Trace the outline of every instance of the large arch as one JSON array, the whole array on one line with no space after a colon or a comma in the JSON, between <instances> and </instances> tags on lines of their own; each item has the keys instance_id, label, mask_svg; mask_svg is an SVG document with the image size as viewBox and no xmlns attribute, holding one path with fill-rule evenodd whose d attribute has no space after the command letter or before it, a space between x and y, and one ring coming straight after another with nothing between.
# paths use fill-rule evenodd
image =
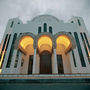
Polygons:
<instances>
[{"instance_id":1,"label":"large arch","mask_svg":"<svg viewBox=\"0 0 90 90\"><path fill-rule=\"evenodd\" d=\"M31 54L29 53L34 53L34 41L35 35L31 33L24 33L20 35L19 35L15 42L15 49L19 49L26 54L26 53ZM33 52L30 52L31 51Z\"/></svg>"},{"instance_id":2,"label":"large arch","mask_svg":"<svg viewBox=\"0 0 90 90\"><path fill-rule=\"evenodd\" d=\"M39 34L38 34L35 39L35 43L34 44L35 48L38 48L38 41L40 37L45 36L49 37L52 41L52 47L55 48L56 47L55 43L55 39L53 35L47 32L43 32Z\"/></svg>"},{"instance_id":3,"label":"large arch","mask_svg":"<svg viewBox=\"0 0 90 90\"><path fill-rule=\"evenodd\" d=\"M60 74L69 72L67 73L71 73L71 66L70 61L71 57L70 59L70 53L67 53L76 47L76 43L72 35L67 32L59 32L54 35L55 39L56 43L55 41L56 45L56 51L58 66L58 73Z\"/></svg>"},{"instance_id":4,"label":"large arch","mask_svg":"<svg viewBox=\"0 0 90 90\"><path fill-rule=\"evenodd\" d=\"M42 35L38 40L38 48L39 52L43 52L45 50L51 52L52 52L52 41L50 37L46 35Z\"/></svg>"},{"instance_id":5,"label":"large arch","mask_svg":"<svg viewBox=\"0 0 90 90\"><path fill-rule=\"evenodd\" d=\"M67 48L67 51L66 52L67 52L72 49L76 47L76 43L73 37L71 34L69 34L68 32L59 32L57 33L54 36L55 37L55 40L56 41L55 44L56 44L56 48L58 48L58 46L61 46L57 44L63 44L65 48L66 47ZM61 43L62 42L62 43ZM60 47L59 47L60 48Z\"/></svg>"},{"instance_id":6,"label":"large arch","mask_svg":"<svg viewBox=\"0 0 90 90\"><path fill-rule=\"evenodd\" d=\"M17 37L16 41L15 42L14 48L17 49L18 49L18 46L21 39L22 38L25 36L29 36L33 38L34 39L35 39L35 35L33 33L27 32L28 33L23 33ZM33 46L34 46L34 45L33 44Z\"/></svg>"}]
</instances>

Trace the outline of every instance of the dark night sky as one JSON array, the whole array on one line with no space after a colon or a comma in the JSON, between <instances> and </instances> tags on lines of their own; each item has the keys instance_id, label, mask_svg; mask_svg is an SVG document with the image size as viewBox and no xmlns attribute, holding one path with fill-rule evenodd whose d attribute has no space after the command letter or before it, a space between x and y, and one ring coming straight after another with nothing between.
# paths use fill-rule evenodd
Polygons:
<instances>
[{"instance_id":1,"label":"dark night sky","mask_svg":"<svg viewBox=\"0 0 90 90\"><path fill-rule=\"evenodd\" d=\"M44 14L48 14L53 15L60 19L65 21L65 22L69 20L72 16L78 16L83 17L84 20L86 25L87 29L89 32L90 34L90 0L0 0L0 42L1 42L2 37L6 27L7 23L10 18L19 17L25 24L27 20L31 20L34 17L38 15Z\"/></svg>"}]
</instances>

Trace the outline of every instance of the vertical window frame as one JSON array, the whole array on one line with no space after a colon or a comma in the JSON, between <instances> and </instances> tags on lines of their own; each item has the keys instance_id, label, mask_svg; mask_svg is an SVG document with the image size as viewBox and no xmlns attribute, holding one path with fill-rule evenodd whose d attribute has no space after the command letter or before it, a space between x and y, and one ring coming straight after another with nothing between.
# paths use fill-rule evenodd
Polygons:
<instances>
[{"instance_id":1,"label":"vertical window frame","mask_svg":"<svg viewBox=\"0 0 90 90\"><path fill-rule=\"evenodd\" d=\"M81 63L82 67L86 67L86 65L85 61L81 47L80 43L77 32L74 32L74 36L75 38L78 51Z\"/></svg>"},{"instance_id":2,"label":"vertical window frame","mask_svg":"<svg viewBox=\"0 0 90 90\"><path fill-rule=\"evenodd\" d=\"M39 26L38 29L38 34L42 33L41 32L41 26Z\"/></svg>"},{"instance_id":3,"label":"vertical window frame","mask_svg":"<svg viewBox=\"0 0 90 90\"><path fill-rule=\"evenodd\" d=\"M77 19L78 25L81 26L81 23L79 19Z\"/></svg>"},{"instance_id":4,"label":"vertical window frame","mask_svg":"<svg viewBox=\"0 0 90 90\"><path fill-rule=\"evenodd\" d=\"M63 63L62 55L58 54L57 57L58 69L58 74L64 74ZM62 69L62 70L59 69L63 68Z\"/></svg>"},{"instance_id":5,"label":"vertical window frame","mask_svg":"<svg viewBox=\"0 0 90 90\"><path fill-rule=\"evenodd\" d=\"M9 54L6 66L6 68L10 68L11 63L14 50L14 44L17 37L17 33L14 33L12 42Z\"/></svg>"},{"instance_id":6,"label":"vertical window frame","mask_svg":"<svg viewBox=\"0 0 90 90\"><path fill-rule=\"evenodd\" d=\"M52 26L49 26L49 33L53 34L51 33L53 33L52 28Z\"/></svg>"},{"instance_id":7,"label":"vertical window frame","mask_svg":"<svg viewBox=\"0 0 90 90\"><path fill-rule=\"evenodd\" d=\"M1 60L2 54L5 47L6 41L7 43L8 35L9 34L6 34L3 44L3 46L1 51L0 62Z\"/></svg>"},{"instance_id":8,"label":"vertical window frame","mask_svg":"<svg viewBox=\"0 0 90 90\"><path fill-rule=\"evenodd\" d=\"M12 29L14 22L14 21L12 21L10 26Z\"/></svg>"},{"instance_id":9,"label":"vertical window frame","mask_svg":"<svg viewBox=\"0 0 90 90\"><path fill-rule=\"evenodd\" d=\"M45 23L43 24L44 30L44 32L47 32L47 23Z\"/></svg>"}]
</instances>

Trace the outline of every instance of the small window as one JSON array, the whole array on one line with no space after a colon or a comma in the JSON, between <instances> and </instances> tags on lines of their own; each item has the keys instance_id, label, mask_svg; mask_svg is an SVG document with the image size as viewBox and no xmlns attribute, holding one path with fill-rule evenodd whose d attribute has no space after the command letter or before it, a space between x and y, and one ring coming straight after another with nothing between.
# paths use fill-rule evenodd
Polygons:
<instances>
[{"instance_id":1,"label":"small window","mask_svg":"<svg viewBox=\"0 0 90 90\"><path fill-rule=\"evenodd\" d=\"M23 67L24 61L24 59L22 57L21 63L21 67Z\"/></svg>"},{"instance_id":2,"label":"small window","mask_svg":"<svg viewBox=\"0 0 90 90\"><path fill-rule=\"evenodd\" d=\"M80 20L78 18L77 22L78 20L78 25L81 26Z\"/></svg>"},{"instance_id":3,"label":"small window","mask_svg":"<svg viewBox=\"0 0 90 90\"><path fill-rule=\"evenodd\" d=\"M49 33L52 33L52 27L50 25L49 29Z\"/></svg>"},{"instance_id":4,"label":"small window","mask_svg":"<svg viewBox=\"0 0 90 90\"><path fill-rule=\"evenodd\" d=\"M20 24L20 22L17 23Z\"/></svg>"},{"instance_id":5,"label":"small window","mask_svg":"<svg viewBox=\"0 0 90 90\"><path fill-rule=\"evenodd\" d=\"M22 34L21 32L20 35Z\"/></svg>"},{"instance_id":6,"label":"small window","mask_svg":"<svg viewBox=\"0 0 90 90\"><path fill-rule=\"evenodd\" d=\"M71 23L74 23L74 21L71 21Z\"/></svg>"},{"instance_id":7,"label":"small window","mask_svg":"<svg viewBox=\"0 0 90 90\"><path fill-rule=\"evenodd\" d=\"M41 27L38 27L38 33L41 33Z\"/></svg>"},{"instance_id":8,"label":"small window","mask_svg":"<svg viewBox=\"0 0 90 90\"><path fill-rule=\"evenodd\" d=\"M13 20L10 27L12 28L14 23L14 22Z\"/></svg>"},{"instance_id":9,"label":"small window","mask_svg":"<svg viewBox=\"0 0 90 90\"><path fill-rule=\"evenodd\" d=\"M48 24L44 23L44 32L47 32L47 25Z\"/></svg>"}]
</instances>

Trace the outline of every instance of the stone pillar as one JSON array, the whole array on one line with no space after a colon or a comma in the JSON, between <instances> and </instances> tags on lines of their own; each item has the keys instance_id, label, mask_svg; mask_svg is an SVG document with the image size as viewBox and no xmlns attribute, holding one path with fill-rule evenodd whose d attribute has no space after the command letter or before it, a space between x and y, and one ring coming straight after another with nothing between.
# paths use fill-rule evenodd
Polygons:
<instances>
[{"instance_id":1,"label":"stone pillar","mask_svg":"<svg viewBox=\"0 0 90 90\"><path fill-rule=\"evenodd\" d=\"M12 75L14 73L14 69L13 71L14 67L16 58L17 52L16 48L13 53L11 65L10 67Z\"/></svg>"},{"instance_id":2,"label":"stone pillar","mask_svg":"<svg viewBox=\"0 0 90 90\"><path fill-rule=\"evenodd\" d=\"M23 53L19 52L19 57L17 67L17 73L19 73L20 75L21 71L20 73L21 69L21 64L22 58L22 54Z\"/></svg>"},{"instance_id":3,"label":"stone pillar","mask_svg":"<svg viewBox=\"0 0 90 90\"><path fill-rule=\"evenodd\" d=\"M54 51L54 57L52 59L52 74L58 74L58 69L57 60L56 53L56 49L52 50Z\"/></svg>"},{"instance_id":4,"label":"stone pillar","mask_svg":"<svg viewBox=\"0 0 90 90\"><path fill-rule=\"evenodd\" d=\"M63 63L63 65L64 73L68 74L66 73L71 73L71 64L69 63L71 63L69 59L69 55L64 53L63 52L62 57L63 61L62 59Z\"/></svg>"},{"instance_id":5,"label":"stone pillar","mask_svg":"<svg viewBox=\"0 0 90 90\"><path fill-rule=\"evenodd\" d=\"M32 74L36 74L36 51L38 50L34 49L34 53L33 62L33 67Z\"/></svg>"},{"instance_id":6,"label":"stone pillar","mask_svg":"<svg viewBox=\"0 0 90 90\"><path fill-rule=\"evenodd\" d=\"M39 68L40 64L40 58L39 54L36 54L36 74L39 74L39 72L40 66Z\"/></svg>"},{"instance_id":7,"label":"stone pillar","mask_svg":"<svg viewBox=\"0 0 90 90\"><path fill-rule=\"evenodd\" d=\"M21 65L21 70L20 70L22 74L28 74L28 70L29 60L29 55L24 55L26 56L22 55L23 65L22 67ZM22 64L22 61L21 62Z\"/></svg>"}]
</instances>

